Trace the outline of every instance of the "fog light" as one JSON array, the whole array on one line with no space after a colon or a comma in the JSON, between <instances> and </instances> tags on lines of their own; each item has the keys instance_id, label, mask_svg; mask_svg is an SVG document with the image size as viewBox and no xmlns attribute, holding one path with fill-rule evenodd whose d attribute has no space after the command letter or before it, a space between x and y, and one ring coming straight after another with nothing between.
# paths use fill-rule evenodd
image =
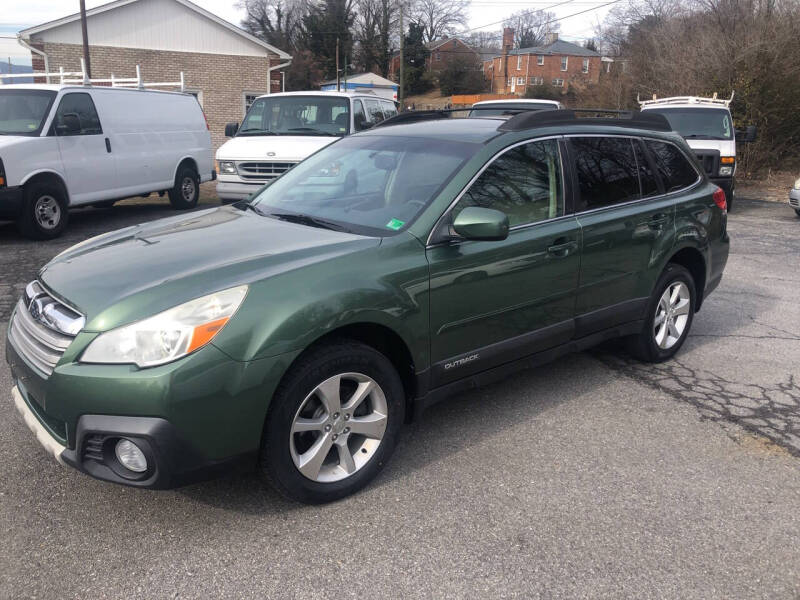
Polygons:
<instances>
[{"instance_id":1,"label":"fog light","mask_svg":"<svg viewBox=\"0 0 800 600\"><path fill-rule=\"evenodd\" d=\"M121 439L116 443L115 452L117 458L122 465L129 470L137 473L141 473L147 471L147 461L144 454L138 446L132 441L125 439Z\"/></svg>"}]
</instances>

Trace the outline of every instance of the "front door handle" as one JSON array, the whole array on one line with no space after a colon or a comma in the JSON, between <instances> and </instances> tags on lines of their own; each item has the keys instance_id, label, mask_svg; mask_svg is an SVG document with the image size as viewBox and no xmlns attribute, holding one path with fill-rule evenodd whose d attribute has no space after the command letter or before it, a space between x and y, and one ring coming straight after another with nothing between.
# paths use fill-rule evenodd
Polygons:
<instances>
[{"instance_id":1,"label":"front door handle","mask_svg":"<svg viewBox=\"0 0 800 600\"><path fill-rule=\"evenodd\" d=\"M111 153L111 146L110 141L108 137L105 138L105 142L106 148L108 153Z\"/></svg>"},{"instance_id":2,"label":"front door handle","mask_svg":"<svg viewBox=\"0 0 800 600\"><path fill-rule=\"evenodd\" d=\"M578 246L577 242L573 240L567 241L563 238L555 240L554 244L548 247L547 250L548 255L558 258L568 257Z\"/></svg>"}]
</instances>

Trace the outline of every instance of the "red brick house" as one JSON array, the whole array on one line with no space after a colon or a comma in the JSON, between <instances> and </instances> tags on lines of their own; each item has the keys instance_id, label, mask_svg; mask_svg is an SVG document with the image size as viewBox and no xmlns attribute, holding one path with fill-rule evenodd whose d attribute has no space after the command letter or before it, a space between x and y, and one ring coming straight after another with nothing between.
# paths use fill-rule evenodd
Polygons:
<instances>
[{"instance_id":1,"label":"red brick house","mask_svg":"<svg viewBox=\"0 0 800 600\"><path fill-rule=\"evenodd\" d=\"M490 92L523 95L529 86L546 84L566 89L568 85L584 86L598 82L602 66L600 54L578 45L558 39L558 33L549 33L546 42L541 46L517 49L513 49L514 29L506 28L503 33L503 52L483 62L484 75L491 83Z\"/></svg>"},{"instance_id":2,"label":"red brick house","mask_svg":"<svg viewBox=\"0 0 800 600\"><path fill-rule=\"evenodd\" d=\"M483 62L488 56L485 49L474 48L458 38L447 38L431 42L426 44L430 54L426 61L426 70L437 75L447 67L453 61L465 56L479 64ZM396 81L399 76L400 56L397 52L392 55L389 67L389 78ZM494 51L489 51L489 54L494 54Z\"/></svg>"}]
</instances>

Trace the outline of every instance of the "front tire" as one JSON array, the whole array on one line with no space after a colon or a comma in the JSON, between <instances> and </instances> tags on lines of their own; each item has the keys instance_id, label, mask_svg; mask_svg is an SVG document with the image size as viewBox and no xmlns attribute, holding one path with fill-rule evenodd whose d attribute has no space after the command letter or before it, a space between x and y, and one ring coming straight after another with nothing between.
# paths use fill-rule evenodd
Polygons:
<instances>
[{"instance_id":1,"label":"front tire","mask_svg":"<svg viewBox=\"0 0 800 600\"><path fill-rule=\"evenodd\" d=\"M800 209L795 209L796 214L799 218L800 216Z\"/></svg>"},{"instance_id":2,"label":"front tire","mask_svg":"<svg viewBox=\"0 0 800 600\"><path fill-rule=\"evenodd\" d=\"M194 168L187 166L181 166L176 174L175 185L168 193L172 207L178 210L185 210L193 208L197 205L199 197L199 189L200 181L199 176Z\"/></svg>"},{"instance_id":3,"label":"front tire","mask_svg":"<svg viewBox=\"0 0 800 600\"><path fill-rule=\"evenodd\" d=\"M36 240L46 240L53 239L61 235L66 227L69 219L66 197L62 188L57 184L46 182L38 182L27 185L24 190L24 196L22 210L17 220L17 227L24 236Z\"/></svg>"},{"instance_id":4,"label":"front tire","mask_svg":"<svg viewBox=\"0 0 800 600\"><path fill-rule=\"evenodd\" d=\"M647 314L642 331L637 335L630 338L629 351L637 358L646 362L660 362L668 360L676 354L686 340L692 323L696 305L696 291L693 277L685 267L674 263L669 263L661 274L648 304Z\"/></svg>"},{"instance_id":5,"label":"front tire","mask_svg":"<svg viewBox=\"0 0 800 600\"><path fill-rule=\"evenodd\" d=\"M260 458L261 469L266 477L281 494L293 500L313 504L329 502L354 493L366 485L378 474L393 452L398 432L404 419L405 397L401 380L390 361L374 349L358 342L344 340L322 345L303 356L289 371L274 396L265 425Z\"/></svg>"}]
</instances>

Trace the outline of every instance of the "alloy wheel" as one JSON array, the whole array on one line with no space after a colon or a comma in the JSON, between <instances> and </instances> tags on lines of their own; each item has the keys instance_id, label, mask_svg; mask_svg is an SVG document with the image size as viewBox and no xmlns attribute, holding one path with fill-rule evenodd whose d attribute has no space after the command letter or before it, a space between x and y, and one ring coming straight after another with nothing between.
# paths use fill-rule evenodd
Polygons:
<instances>
[{"instance_id":1,"label":"alloy wheel","mask_svg":"<svg viewBox=\"0 0 800 600\"><path fill-rule=\"evenodd\" d=\"M657 306L653 327L653 332L655 343L660 349L665 350L672 348L682 337L687 327L691 305L691 295L688 287L683 281L673 281L664 291Z\"/></svg>"},{"instance_id":2,"label":"alloy wheel","mask_svg":"<svg viewBox=\"0 0 800 600\"><path fill-rule=\"evenodd\" d=\"M338 481L351 476L367 464L379 448L386 430L388 410L386 397L380 386L367 375L352 372L339 374L329 378L318 385L307 395L294 416L289 436L290 453L296 467L306 478L323 483Z\"/></svg>"}]
</instances>

